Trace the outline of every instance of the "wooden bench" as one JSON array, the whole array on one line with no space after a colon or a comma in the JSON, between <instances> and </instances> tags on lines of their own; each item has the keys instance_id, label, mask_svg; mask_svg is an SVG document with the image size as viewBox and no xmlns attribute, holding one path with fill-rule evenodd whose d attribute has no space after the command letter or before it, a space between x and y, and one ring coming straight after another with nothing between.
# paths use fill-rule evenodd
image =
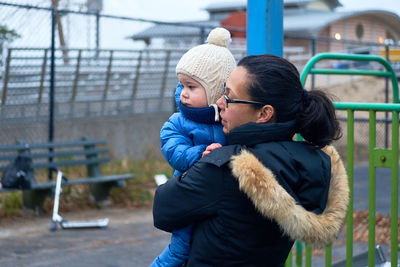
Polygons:
<instances>
[{"instance_id":1,"label":"wooden bench","mask_svg":"<svg viewBox=\"0 0 400 267\"><path fill-rule=\"evenodd\" d=\"M68 177L68 181L63 181L61 185L89 184L91 194L96 203L103 204L107 199L111 188L115 186L120 187L125 186L125 180L135 177L133 174L123 174L103 176L100 170L99 164L109 162L108 151L105 147L106 141L84 138L78 141L37 143L30 144L23 141L19 141L13 145L0 145L0 171L3 172L13 159L18 155L29 156L32 160L32 171L27 172L27 176L30 184L30 189L23 190L23 204L26 208L35 210L39 213L43 211L43 203L46 197L51 195L55 187L55 181L51 180L43 182L38 182L35 178L35 170L53 168L60 168L70 166L86 166L88 176L84 178ZM22 189L11 189L1 188L0 192L8 192Z\"/></svg>"}]
</instances>

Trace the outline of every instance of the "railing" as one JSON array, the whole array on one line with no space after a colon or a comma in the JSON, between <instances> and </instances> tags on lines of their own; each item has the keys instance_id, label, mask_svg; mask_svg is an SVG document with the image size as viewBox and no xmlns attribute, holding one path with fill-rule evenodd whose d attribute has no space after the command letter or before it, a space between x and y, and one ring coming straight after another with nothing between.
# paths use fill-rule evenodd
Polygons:
<instances>
[{"instance_id":1,"label":"railing","mask_svg":"<svg viewBox=\"0 0 400 267\"><path fill-rule=\"evenodd\" d=\"M354 111L369 111L369 194L368 207L369 211L368 224L368 266L375 266L375 252L376 192L375 188L376 182L376 167L391 168L391 207L390 236L390 258L391 266L398 266L398 198L399 140L399 115L400 109L397 77L390 64L382 58L376 56L322 53L311 58L305 67L300 79L304 85L309 74L346 75L365 75L390 78L393 86L393 104L383 103L334 103L335 109L347 111L347 171L349 179L350 195L350 200L346 222L346 257L345 262L346 266L353 266L353 234L354 180ZM350 69L346 70L318 69L314 68L317 62L323 60L343 60L354 61L377 62L385 68L385 71L357 70ZM376 147L376 112L392 112L392 137L391 148L380 148ZM296 266L301 266L302 262L302 243L296 240ZM332 245L328 245L325 250L325 266L332 266ZM312 261L311 246L306 243L305 256L305 266L311 266ZM292 266L292 254L290 254L285 266Z\"/></svg>"},{"instance_id":2,"label":"railing","mask_svg":"<svg viewBox=\"0 0 400 267\"><path fill-rule=\"evenodd\" d=\"M122 115L155 112L173 112L175 104L172 96L178 80L175 71L176 65L186 49L159 49L123 50L70 49L66 50L56 49L55 54L55 115L56 119L71 118L79 118L84 114L92 116ZM46 48L10 48L7 52L7 56L0 77L1 102L0 107L0 122L5 123L22 123L28 116L31 121L43 121L49 118L45 111L48 107L50 99L50 50ZM245 55L245 49L231 51L238 60ZM25 109L29 109L29 113L23 114ZM74 109L77 105L80 109Z\"/></svg>"}]
</instances>

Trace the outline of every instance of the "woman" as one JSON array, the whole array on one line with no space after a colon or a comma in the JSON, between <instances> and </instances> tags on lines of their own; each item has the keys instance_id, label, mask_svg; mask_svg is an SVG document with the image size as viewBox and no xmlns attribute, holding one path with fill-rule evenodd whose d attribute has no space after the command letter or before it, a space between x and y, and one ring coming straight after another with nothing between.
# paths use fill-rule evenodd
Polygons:
<instances>
[{"instance_id":1,"label":"woman","mask_svg":"<svg viewBox=\"0 0 400 267\"><path fill-rule=\"evenodd\" d=\"M306 92L301 85L296 68L286 60L272 55L244 57L230 76L224 89L224 95L217 101L228 145L214 150L182 175L169 181L157 189L154 202L153 213L155 227L170 232L194 222L191 249L187 266L283 266L295 238L320 246L333 241L339 232L345 217L348 200L348 184L343 164L334 148L326 145L340 137L340 131L332 102L320 91ZM302 134L306 142L292 141L296 132Z\"/></svg>"}]
</instances>

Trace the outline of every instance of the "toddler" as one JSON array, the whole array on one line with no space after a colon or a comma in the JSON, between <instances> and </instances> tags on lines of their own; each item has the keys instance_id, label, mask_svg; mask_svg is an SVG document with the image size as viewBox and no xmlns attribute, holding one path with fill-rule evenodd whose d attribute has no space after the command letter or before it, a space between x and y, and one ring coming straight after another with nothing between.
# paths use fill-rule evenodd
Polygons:
<instances>
[{"instance_id":1,"label":"toddler","mask_svg":"<svg viewBox=\"0 0 400 267\"><path fill-rule=\"evenodd\" d=\"M222 89L225 82L236 65L235 59L227 47L231 39L229 31L223 28L216 28L210 32L206 44L196 46L185 53L177 64L176 71L179 82L175 94L175 99L178 106L179 112L172 115L162 128L160 135L162 152L169 163L175 169L174 178L187 170L204 154L225 144L225 139L220 122L219 112L216 102L222 95ZM177 229L172 232L171 242L150 266L182 266L188 258L190 247L190 241L192 224L182 229Z\"/></svg>"}]
</instances>

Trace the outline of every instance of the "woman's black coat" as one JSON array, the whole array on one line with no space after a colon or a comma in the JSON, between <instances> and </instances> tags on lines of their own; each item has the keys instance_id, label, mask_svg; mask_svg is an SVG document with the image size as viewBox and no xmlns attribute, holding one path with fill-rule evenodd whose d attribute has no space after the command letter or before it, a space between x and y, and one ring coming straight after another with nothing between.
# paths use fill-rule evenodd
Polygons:
<instances>
[{"instance_id":1,"label":"woman's black coat","mask_svg":"<svg viewBox=\"0 0 400 267\"><path fill-rule=\"evenodd\" d=\"M226 137L230 145L217 149L202 159L181 176L172 179L157 189L153 206L154 224L157 228L170 232L195 222L192 238L191 248L187 266L283 266L295 238L316 238L320 238L321 233L316 237L303 232L296 233L297 229L301 230L308 225L309 213L319 217L326 207L331 176L331 159L326 153L303 142L291 141L293 124L289 122L258 125L250 123L237 128ZM341 225L346 209L342 207L343 211L334 218ZM321 232L327 231L322 224ZM322 240L323 244L332 240ZM341 189L346 191L347 184ZM275 185L268 182L275 181Z\"/></svg>"}]
</instances>

